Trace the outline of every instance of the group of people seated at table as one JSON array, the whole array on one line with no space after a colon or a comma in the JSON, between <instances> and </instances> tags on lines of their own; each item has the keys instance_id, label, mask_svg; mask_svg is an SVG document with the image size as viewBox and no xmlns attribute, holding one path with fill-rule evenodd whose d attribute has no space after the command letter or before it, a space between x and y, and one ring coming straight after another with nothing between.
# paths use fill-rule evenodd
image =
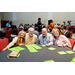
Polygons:
<instances>
[{"instance_id":1,"label":"group of people seated at table","mask_svg":"<svg viewBox=\"0 0 75 75\"><path fill-rule=\"evenodd\" d=\"M60 30L55 27L54 27L52 31L53 31L53 36L49 33L48 33L46 28L43 28L42 30L42 34L37 37L38 36L34 34L34 28L30 27L28 30L28 33L27 33L24 31L23 30L19 32L19 35L14 38L13 38L12 42L11 42L6 46L7 47L2 50L4 51L12 47L19 46L27 45L34 44L39 44L43 45L43 44L47 46L50 46L54 44L58 46L69 47L67 48L71 47L71 45L68 39L65 35L61 35L61 34Z\"/></svg>"}]
</instances>

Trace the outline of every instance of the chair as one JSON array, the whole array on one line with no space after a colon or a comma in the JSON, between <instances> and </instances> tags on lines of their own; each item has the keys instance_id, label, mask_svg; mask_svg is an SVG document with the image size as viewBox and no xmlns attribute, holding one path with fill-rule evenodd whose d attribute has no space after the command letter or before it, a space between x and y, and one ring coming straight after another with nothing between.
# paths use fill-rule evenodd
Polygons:
<instances>
[{"instance_id":1,"label":"chair","mask_svg":"<svg viewBox=\"0 0 75 75\"><path fill-rule=\"evenodd\" d=\"M7 30L7 28L4 28L4 30Z\"/></svg>"},{"instance_id":2,"label":"chair","mask_svg":"<svg viewBox=\"0 0 75 75\"><path fill-rule=\"evenodd\" d=\"M41 33L40 31L39 35L43 34Z\"/></svg>"},{"instance_id":3,"label":"chair","mask_svg":"<svg viewBox=\"0 0 75 75\"><path fill-rule=\"evenodd\" d=\"M29 29L28 27L27 30Z\"/></svg>"},{"instance_id":4,"label":"chair","mask_svg":"<svg viewBox=\"0 0 75 75\"><path fill-rule=\"evenodd\" d=\"M71 32L70 36L70 40L72 38L73 32Z\"/></svg>"},{"instance_id":5,"label":"chair","mask_svg":"<svg viewBox=\"0 0 75 75\"><path fill-rule=\"evenodd\" d=\"M64 35L62 32L61 35Z\"/></svg>"},{"instance_id":6,"label":"chair","mask_svg":"<svg viewBox=\"0 0 75 75\"><path fill-rule=\"evenodd\" d=\"M0 52L2 52L5 47L9 44L9 40L6 38L2 39L0 39Z\"/></svg>"},{"instance_id":7,"label":"chair","mask_svg":"<svg viewBox=\"0 0 75 75\"><path fill-rule=\"evenodd\" d=\"M70 43L71 43L71 47L68 48L72 49L73 49L73 48L75 41L74 39L69 39Z\"/></svg>"},{"instance_id":8,"label":"chair","mask_svg":"<svg viewBox=\"0 0 75 75\"><path fill-rule=\"evenodd\" d=\"M6 37L10 39L11 33L11 31L6 31Z\"/></svg>"},{"instance_id":9,"label":"chair","mask_svg":"<svg viewBox=\"0 0 75 75\"><path fill-rule=\"evenodd\" d=\"M9 28L10 32L12 29L13 28Z\"/></svg>"},{"instance_id":10,"label":"chair","mask_svg":"<svg viewBox=\"0 0 75 75\"><path fill-rule=\"evenodd\" d=\"M25 32L28 33L28 30Z\"/></svg>"},{"instance_id":11,"label":"chair","mask_svg":"<svg viewBox=\"0 0 75 75\"><path fill-rule=\"evenodd\" d=\"M20 32L23 28L19 28Z\"/></svg>"},{"instance_id":12,"label":"chair","mask_svg":"<svg viewBox=\"0 0 75 75\"><path fill-rule=\"evenodd\" d=\"M17 28L17 36L21 30L18 30Z\"/></svg>"}]
</instances>

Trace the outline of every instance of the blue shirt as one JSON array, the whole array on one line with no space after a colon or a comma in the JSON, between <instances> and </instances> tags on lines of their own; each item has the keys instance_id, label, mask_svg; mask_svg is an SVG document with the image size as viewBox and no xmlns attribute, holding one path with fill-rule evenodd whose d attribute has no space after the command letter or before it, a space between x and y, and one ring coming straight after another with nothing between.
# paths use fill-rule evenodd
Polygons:
<instances>
[{"instance_id":1,"label":"blue shirt","mask_svg":"<svg viewBox=\"0 0 75 75\"><path fill-rule=\"evenodd\" d=\"M47 34L44 39L42 34L40 35L38 40L38 44L46 44L53 45L53 38L51 34L47 33Z\"/></svg>"},{"instance_id":2,"label":"blue shirt","mask_svg":"<svg viewBox=\"0 0 75 75\"><path fill-rule=\"evenodd\" d=\"M7 22L6 27L10 28L8 27L11 27L10 23L8 23Z\"/></svg>"},{"instance_id":3,"label":"blue shirt","mask_svg":"<svg viewBox=\"0 0 75 75\"><path fill-rule=\"evenodd\" d=\"M36 30L34 30L34 34L38 36L36 37L39 37L39 32Z\"/></svg>"},{"instance_id":4,"label":"blue shirt","mask_svg":"<svg viewBox=\"0 0 75 75\"><path fill-rule=\"evenodd\" d=\"M70 22L70 25L73 26L74 24L74 22Z\"/></svg>"}]
</instances>

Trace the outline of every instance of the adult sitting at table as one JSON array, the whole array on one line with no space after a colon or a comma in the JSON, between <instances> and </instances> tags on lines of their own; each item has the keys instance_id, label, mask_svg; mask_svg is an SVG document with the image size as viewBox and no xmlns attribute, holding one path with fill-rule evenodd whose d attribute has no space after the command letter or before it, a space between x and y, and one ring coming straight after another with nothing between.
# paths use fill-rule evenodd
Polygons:
<instances>
[{"instance_id":1,"label":"adult sitting at table","mask_svg":"<svg viewBox=\"0 0 75 75\"><path fill-rule=\"evenodd\" d=\"M58 30L60 29L56 29L53 33L53 35L55 39L55 45L60 46L67 47L71 47L71 45L68 39L65 35L61 35L60 31Z\"/></svg>"},{"instance_id":2,"label":"adult sitting at table","mask_svg":"<svg viewBox=\"0 0 75 75\"><path fill-rule=\"evenodd\" d=\"M53 45L53 38L51 34L49 33L47 33L47 29L45 28L42 29L42 34L40 35L38 40L38 44L45 44L47 46Z\"/></svg>"},{"instance_id":3,"label":"adult sitting at table","mask_svg":"<svg viewBox=\"0 0 75 75\"><path fill-rule=\"evenodd\" d=\"M34 28L30 27L28 30L28 33L26 33L25 42L26 45L32 44L36 44L38 39L36 35L34 33Z\"/></svg>"},{"instance_id":4,"label":"adult sitting at table","mask_svg":"<svg viewBox=\"0 0 75 75\"><path fill-rule=\"evenodd\" d=\"M21 46L25 44L25 39L26 33L24 31L20 31L18 36L17 36L13 39L11 43L8 44L6 48L3 49L3 51L4 51L13 46Z\"/></svg>"},{"instance_id":5,"label":"adult sitting at table","mask_svg":"<svg viewBox=\"0 0 75 75\"><path fill-rule=\"evenodd\" d=\"M8 23L6 25L7 30L11 27L10 22L9 20Z\"/></svg>"}]
</instances>

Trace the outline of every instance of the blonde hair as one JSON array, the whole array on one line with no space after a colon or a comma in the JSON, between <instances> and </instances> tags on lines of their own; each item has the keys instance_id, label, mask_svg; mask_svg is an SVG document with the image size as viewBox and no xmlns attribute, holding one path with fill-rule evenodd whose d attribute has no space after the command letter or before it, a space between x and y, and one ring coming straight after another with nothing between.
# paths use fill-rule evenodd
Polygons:
<instances>
[{"instance_id":1,"label":"blonde hair","mask_svg":"<svg viewBox=\"0 0 75 75\"><path fill-rule=\"evenodd\" d=\"M59 29L54 29L58 31L60 37L61 33ZM54 31L53 33L53 37L55 38Z\"/></svg>"},{"instance_id":2,"label":"blonde hair","mask_svg":"<svg viewBox=\"0 0 75 75\"><path fill-rule=\"evenodd\" d=\"M24 36L26 36L26 32L22 30L23 31L20 31L18 35L19 37L21 33L24 32Z\"/></svg>"}]
</instances>

